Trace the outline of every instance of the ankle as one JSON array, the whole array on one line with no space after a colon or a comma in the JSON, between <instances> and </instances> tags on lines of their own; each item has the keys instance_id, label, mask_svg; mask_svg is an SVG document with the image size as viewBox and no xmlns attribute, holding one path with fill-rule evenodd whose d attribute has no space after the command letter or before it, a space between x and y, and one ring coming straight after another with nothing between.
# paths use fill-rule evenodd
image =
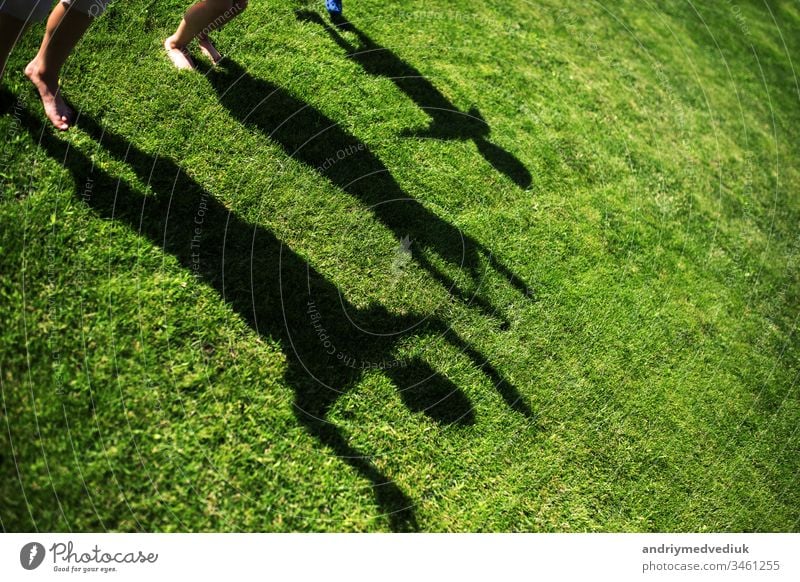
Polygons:
<instances>
[{"instance_id":1,"label":"ankle","mask_svg":"<svg viewBox=\"0 0 800 582\"><path fill-rule=\"evenodd\" d=\"M42 69L40 63L35 59L28 63L24 70L25 74L32 80L42 80Z\"/></svg>"},{"instance_id":2,"label":"ankle","mask_svg":"<svg viewBox=\"0 0 800 582\"><path fill-rule=\"evenodd\" d=\"M34 77L46 83L51 82L57 82L57 75L53 75L43 66L42 61L35 57L26 67L25 71L29 76Z\"/></svg>"},{"instance_id":3,"label":"ankle","mask_svg":"<svg viewBox=\"0 0 800 582\"><path fill-rule=\"evenodd\" d=\"M185 49L185 45L179 45L175 39L175 35L172 36L168 37L165 42L165 45L170 49L172 49L183 50L184 47Z\"/></svg>"}]
</instances>

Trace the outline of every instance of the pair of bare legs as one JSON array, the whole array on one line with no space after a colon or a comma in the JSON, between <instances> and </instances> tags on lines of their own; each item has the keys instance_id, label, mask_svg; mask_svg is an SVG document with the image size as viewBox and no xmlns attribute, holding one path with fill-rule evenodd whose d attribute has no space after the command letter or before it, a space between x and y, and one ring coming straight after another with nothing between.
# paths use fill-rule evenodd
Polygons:
<instances>
[{"instance_id":1,"label":"pair of bare legs","mask_svg":"<svg viewBox=\"0 0 800 582\"><path fill-rule=\"evenodd\" d=\"M164 41L164 45L170 59L178 69L195 69L194 64L187 50L187 46L196 37L202 53L214 63L218 63L222 58L207 35L222 26L243 12L248 5L248 0L201 0L188 9L175 33Z\"/></svg>"},{"instance_id":2,"label":"pair of bare legs","mask_svg":"<svg viewBox=\"0 0 800 582\"><path fill-rule=\"evenodd\" d=\"M47 21L46 31L38 53L25 69L25 73L38 91L48 118L58 130L67 130L74 121L74 112L68 107L60 93L59 84L59 74L66 60L93 20L91 17L76 10L70 10L60 2L52 11ZM22 35L26 26L25 22L4 14L0 14L0 79L5 69L7 59L16 42Z\"/></svg>"}]
</instances>

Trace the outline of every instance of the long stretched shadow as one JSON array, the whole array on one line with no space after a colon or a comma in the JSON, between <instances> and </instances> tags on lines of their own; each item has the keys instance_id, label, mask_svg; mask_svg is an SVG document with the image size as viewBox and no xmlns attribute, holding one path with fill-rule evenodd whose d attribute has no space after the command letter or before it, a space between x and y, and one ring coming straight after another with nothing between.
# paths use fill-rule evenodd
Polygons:
<instances>
[{"instance_id":1,"label":"long stretched shadow","mask_svg":"<svg viewBox=\"0 0 800 582\"><path fill-rule=\"evenodd\" d=\"M412 240L415 251L413 259L455 296L506 324L504 316L480 291L487 263L527 298L533 296L532 290L506 266L492 257L492 253L482 244L464 233L406 194L380 159L362 142L320 111L271 82L253 77L234 60L227 56L219 67L206 71L206 77L219 95L221 103L243 124L256 128L271 141L281 146L290 157L309 166L336 186L370 207L374 215L395 234L398 240ZM458 283L452 271L458 271L470 284ZM440 268L429 252L448 265L449 269ZM386 204L401 199L404 204Z\"/></svg>"},{"instance_id":2,"label":"long stretched shadow","mask_svg":"<svg viewBox=\"0 0 800 582\"><path fill-rule=\"evenodd\" d=\"M41 134L41 123L25 109L14 113L48 155L69 169L79 189L91 180L92 187L80 197L100 216L121 222L177 258L180 263L217 291L258 334L278 339L288 357L286 380L294 391L294 411L299 422L314 436L371 483L375 498L394 531L416 530L413 501L366 456L350 445L342 432L325 418L339 396L356 385L366 370L381 369L399 390L403 401L412 411L423 413L438 423L466 425L475 422L472 406L462 391L420 356L408 359L397 356L397 343L412 334L416 337L438 336L456 348L484 372L511 408L531 418L533 414L515 387L507 382L479 351L460 338L444 321L424 314L396 315L377 305L362 310L344 300L340 290L264 227L245 221L227 209L169 158L150 156L120 136L103 130L97 122L82 114L77 123L110 155L128 165L156 195L145 196L123 180L96 166L85 153L48 133ZM0 94L0 102L10 99Z\"/></svg>"},{"instance_id":3,"label":"long stretched shadow","mask_svg":"<svg viewBox=\"0 0 800 582\"><path fill-rule=\"evenodd\" d=\"M474 142L482 156L499 172L504 174L522 188L528 188L532 181L531 174L515 156L489 140L491 129L478 109L473 108L463 113L449 100L418 70L389 49L380 45L349 21L339 16L335 27L328 24L318 13L308 10L296 10L295 14L298 20L321 26L334 42L346 52L348 58L357 63L370 75L388 78L429 116L430 122L426 130L419 132L405 132L407 136L425 137L443 140L470 140ZM357 44L349 42L343 32L355 34Z\"/></svg>"}]
</instances>

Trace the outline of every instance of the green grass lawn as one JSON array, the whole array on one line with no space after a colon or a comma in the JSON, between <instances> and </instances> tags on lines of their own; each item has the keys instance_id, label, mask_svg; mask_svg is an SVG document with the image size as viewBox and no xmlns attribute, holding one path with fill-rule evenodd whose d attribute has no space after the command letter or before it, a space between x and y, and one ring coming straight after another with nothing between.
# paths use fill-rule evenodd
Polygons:
<instances>
[{"instance_id":1,"label":"green grass lawn","mask_svg":"<svg viewBox=\"0 0 800 582\"><path fill-rule=\"evenodd\" d=\"M345 7L353 29L338 32L329 26L320 2L252 2L246 13L215 36L227 61L192 74L174 71L160 46L186 7L184 0L116 2L92 27L63 71L62 91L82 115L77 127L60 136L49 129L21 69L35 51L43 28L38 25L15 50L2 86L0 230L0 526L6 530L220 531L797 531L800 524L800 343L796 334L800 309L800 84L800 7L789 1L572 3L493 0L486 2L349 0Z\"/></svg>"}]
</instances>

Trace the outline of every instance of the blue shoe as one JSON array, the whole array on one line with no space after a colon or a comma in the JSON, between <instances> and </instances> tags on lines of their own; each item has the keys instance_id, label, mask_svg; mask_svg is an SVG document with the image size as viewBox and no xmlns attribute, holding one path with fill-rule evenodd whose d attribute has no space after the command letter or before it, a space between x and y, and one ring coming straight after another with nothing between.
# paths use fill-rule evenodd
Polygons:
<instances>
[{"instance_id":1,"label":"blue shoe","mask_svg":"<svg viewBox=\"0 0 800 582\"><path fill-rule=\"evenodd\" d=\"M342 0L326 0L326 9L329 14L334 14L338 15L342 14L343 7L342 6Z\"/></svg>"}]
</instances>

